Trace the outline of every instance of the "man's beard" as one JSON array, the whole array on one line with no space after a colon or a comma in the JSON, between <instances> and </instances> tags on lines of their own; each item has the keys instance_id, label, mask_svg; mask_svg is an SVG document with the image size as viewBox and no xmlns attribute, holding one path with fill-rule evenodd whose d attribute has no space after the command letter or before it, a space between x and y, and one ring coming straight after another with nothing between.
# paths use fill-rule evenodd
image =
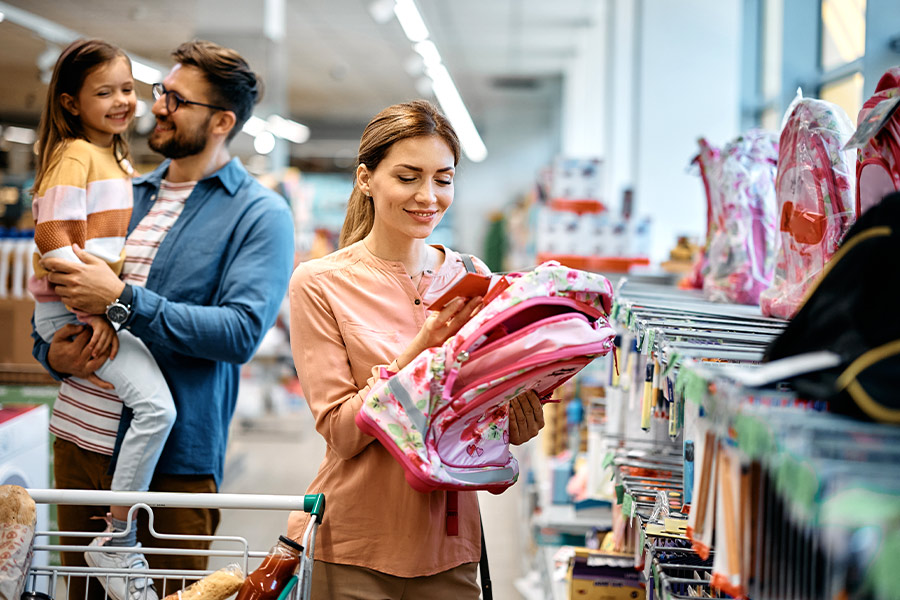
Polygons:
<instances>
[{"instance_id":1,"label":"man's beard","mask_svg":"<svg viewBox=\"0 0 900 600\"><path fill-rule=\"evenodd\" d=\"M170 159L178 159L198 154L205 149L208 139L207 128L212 115L209 115L204 123L191 131L182 132L177 128L171 131L171 135L161 140L155 131L149 137L148 144L151 149Z\"/></svg>"}]
</instances>

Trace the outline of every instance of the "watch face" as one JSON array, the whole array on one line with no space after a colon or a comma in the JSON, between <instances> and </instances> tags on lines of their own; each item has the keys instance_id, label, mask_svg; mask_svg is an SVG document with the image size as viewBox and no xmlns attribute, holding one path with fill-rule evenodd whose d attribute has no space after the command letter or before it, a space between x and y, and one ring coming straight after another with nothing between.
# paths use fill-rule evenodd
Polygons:
<instances>
[{"instance_id":1,"label":"watch face","mask_svg":"<svg viewBox=\"0 0 900 600\"><path fill-rule=\"evenodd\" d=\"M128 311L126 307L120 304L113 304L107 308L106 314L108 319L113 323L121 324L124 323L128 316Z\"/></svg>"}]
</instances>

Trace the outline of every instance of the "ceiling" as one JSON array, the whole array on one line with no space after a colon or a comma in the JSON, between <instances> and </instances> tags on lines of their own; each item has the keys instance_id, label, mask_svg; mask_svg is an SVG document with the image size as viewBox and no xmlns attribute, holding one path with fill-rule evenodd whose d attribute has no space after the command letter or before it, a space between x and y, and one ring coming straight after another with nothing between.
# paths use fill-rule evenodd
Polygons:
<instances>
[{"instance_id":1,"label":"ceiling","mask_svg":"<svg viewBox=\"0 0 900 600\"><path fill-rule=\"evenodd\" d=\"M168 67L170 51L185 40L202 37L238 48L264 76L269 90L284 98L284 115L311 127L310 142L290 149L293 156L316 148L322 153L346 151L347 142L356 143L365 124L382 108L393 103L423 96L421 66L395 17L379 24L371 12L373 0L269 0L271 6L284 2L284 40L282 47L260 45L265 0L5 0L7 4L62 25L84 36L102 38L125 48L130 54ZM589 26L598 0L416 0L421 14L477 126L487 110L497 108L497 104L547 93L547 88L559 86L564 67L575 55L580 32ZM40 81L39 57L48 50L46 41L7 18L0 26L0 123L36 124L47 88ZM149 86L140 86L139 93L149 99Z\"/></svg>"}]
</instances>

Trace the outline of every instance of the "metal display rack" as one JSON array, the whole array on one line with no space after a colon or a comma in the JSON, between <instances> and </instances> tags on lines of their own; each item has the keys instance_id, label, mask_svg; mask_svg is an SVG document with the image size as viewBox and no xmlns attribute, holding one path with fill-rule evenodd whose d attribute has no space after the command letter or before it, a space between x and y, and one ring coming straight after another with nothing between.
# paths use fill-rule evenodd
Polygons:
<instances>
[{"instance_id":1,"label":"metal display rack","mask_svg":"<svg viewBox=\"0 0 900 600\"><path fill-rule=\"evenodd\" d=\"M618 356L610 361L606 408L614 418L606 438L622 510L632 527L636 565L645 571L648 598L733 597L763 600L838 598L881 599L900 598L900 577L895 554L900 550L900 429L855 421L827 412L824 403L798 397L784 381L787 375L829 365L834 356L812 355L763 364L764 349L786 327L786 322L760 316L758 307L710 303L697 292L621 282L611 316L616 331ZM650 535L663 490L668 493L670 516L690 518L687 536ZM659 477L648 476L662 471L661 456L676 456L680 466ZM638 457L649 470L636 479L625 467Z\"/></svg>"}]
</instances>

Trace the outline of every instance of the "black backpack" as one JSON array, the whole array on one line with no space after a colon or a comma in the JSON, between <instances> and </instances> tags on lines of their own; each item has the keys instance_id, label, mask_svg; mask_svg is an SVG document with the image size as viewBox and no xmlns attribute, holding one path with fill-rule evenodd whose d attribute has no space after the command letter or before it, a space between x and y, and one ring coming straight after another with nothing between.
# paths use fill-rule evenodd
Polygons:
<instances>
[{"instance_id":1,"label":"black backpack","mask_svg":"<svg viewBox=\"0 0 900 600\"><path fill-rule=\"evenodd\" d=\"M827 265L802 307L780 336L772 342L765 352L765 362L805 353L826 350L840 356L839 366L794 377L790 382L803 398L828 400L830 411L868 420L900 424L900 193L893 193L864 213L848 232L838 251Z\"/></svg>"}]
</instances>

